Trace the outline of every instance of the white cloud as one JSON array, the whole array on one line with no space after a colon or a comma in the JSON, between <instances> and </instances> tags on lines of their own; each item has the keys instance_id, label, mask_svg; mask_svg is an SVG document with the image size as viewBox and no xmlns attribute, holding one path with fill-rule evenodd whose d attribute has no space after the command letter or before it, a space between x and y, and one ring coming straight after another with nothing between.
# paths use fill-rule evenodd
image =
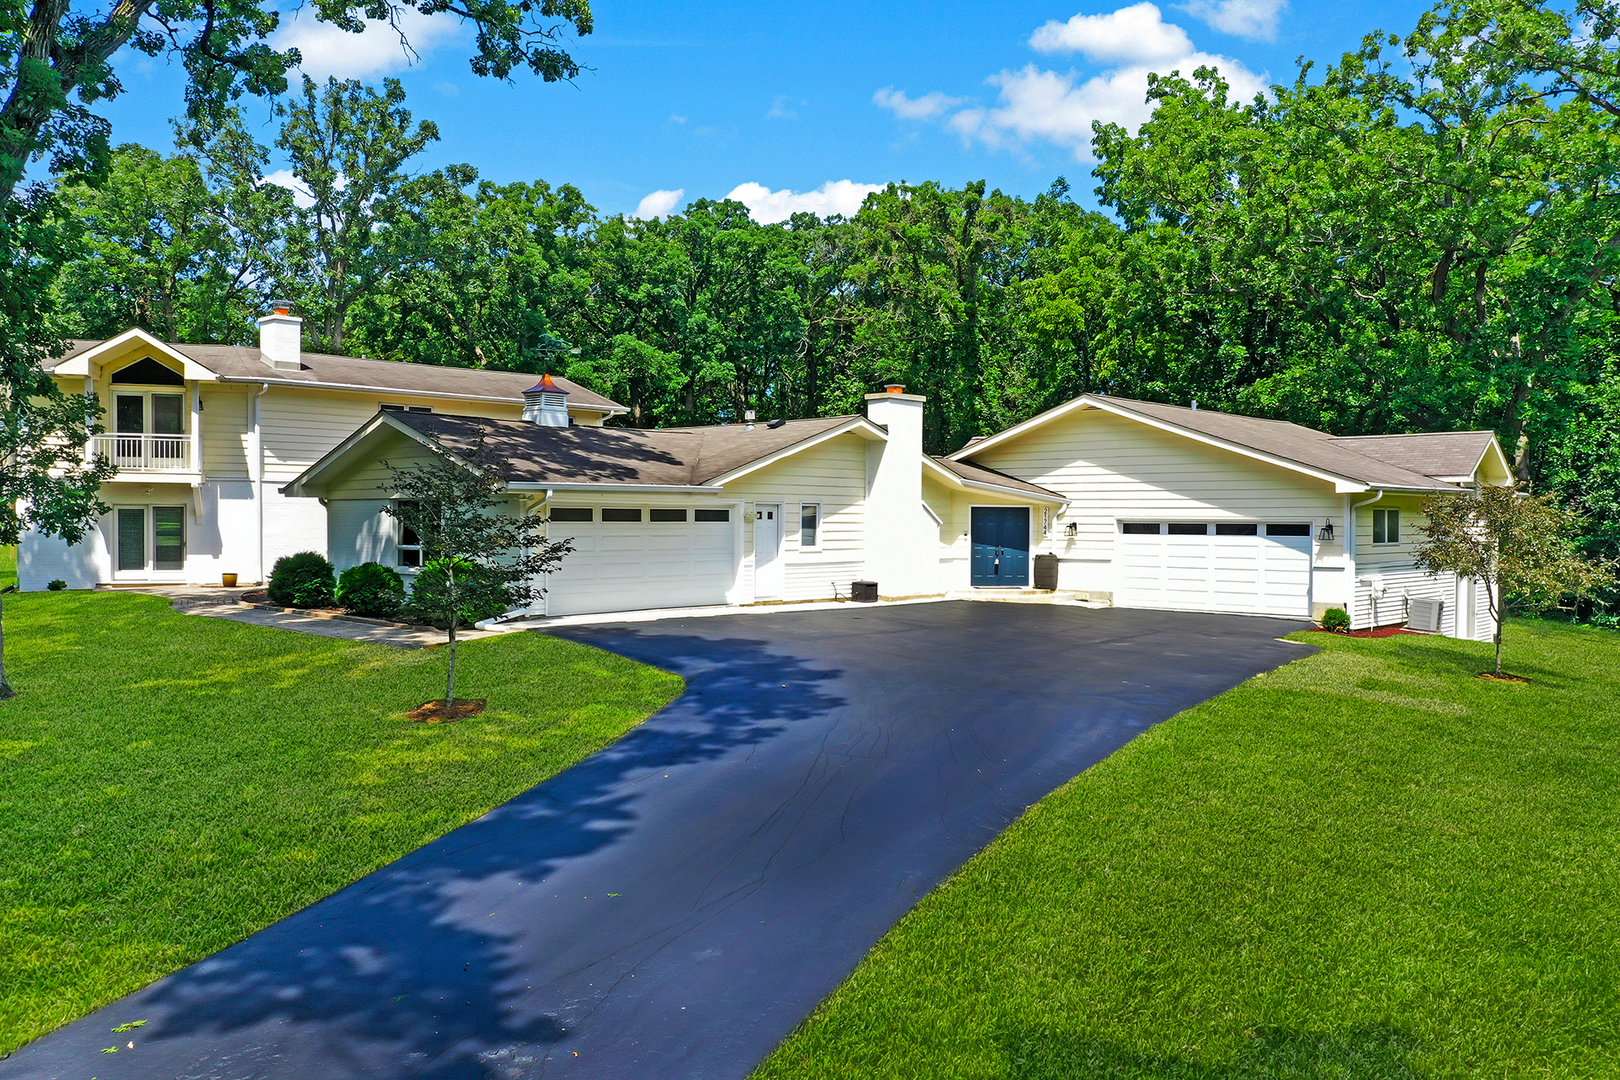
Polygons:
<instances>
[{"instance_id":1,"label":"white cloud","mask_svg":"<svg viewBox=\"0 0 1620 1080\"><path fill-rule=\"evenodd\" d=\"M781 95L776 98L767 114L767 118L789 120L798 120L798 114L792 105L797 104L802 105L806 103L801 100L796 102L787 95Z\"/></svg>"},{"instance_id":2,"label":"white cloud","mask_svg":"<svg viewBox=\"0 0 1620 1080\"><path fill-rule=\"evenodd\" d=\"M1193 0L1177 7L1219 31L1246 39L1270 41L1275 40L1278 17L1288 4L1285 0Z\"/></svg>"},{"instance_id":3,"label":"white cloud","mask_svg":"<svg viewBox=\"0 0 1620 1080\"><path fill-rule=\"evenodd\" d=\"M745 204L756 222L773 223L785 220L795 213L808 212L824 217L834 214L850 216L857 212L868 193L883 190L883 185L858 183L847 180L827 181L814 190L796 193L789 189L774 191L759 183L749 182L737 186L725 198Z\"/></svg>"},{"instance_id":4,"label":"white cloud","mask_svg":"<svg viewBox=\"0 0 1620 1080\"><path fill-rule=\"evenodd\" d=\"M465 36L460 21L448 14L424 15L411 8L400 6L398 30L385 22L371 21L363 32L356 34L317 20L309 7L293 12L268 42L278 50L297 48L301 55L300 71L320 81L330 76L361 79L391 73L407 66L440 46ZM399 39L402 31L418 57L411 56Z\"/></svg>"},{"instance_id":5,"label":"white cloud","mask_svg":"<svg viewBox=\"0 0 1620 1080\"><path fill-rule=\"evenodd\" d=\"M297 206L307 208L313 205L314 201L313 196L299 183L290 169L280 169L268 174L263 178L268 182L285 188L293 192L294 201Z\"/></svg>"},{"instance_id":6,"label":"white cloud","mask_svg":"<svg viewBox=\"0 0 1620 1080\"><path fill-rule=\"evenodd\" d=\"M1105 14L1089 15L1077 14L1066 22L1050 21L1036 30L1029 41L1031 47L1041 53L1080 53L1094 62L1128 64L1177 59L1195 51L1190 38L1180 26L1163 22L1159 8L1150 2L1142 2Z\"/></svg>"},{"instance_id":7,"label":"white cloud","mask_svg":"<svg viewBox=\"0 0 1620 1080\"><path fill-rule=\"evenodd\" d=\"M630 216L637 219L646 220L665 217L675 208L684 194L684 188L669 190L656 190L642 198Z\"/></svg>"},{"instance_id":8,"label":"white cloud","mask_svg":"<svg viewBox=\"0 0 1620 1080\"><path fill-rule=\"evenodd\" d=\"M915 99L909 97L903 92L887 87L875 92L872 99L875 104L891 110L901 119L920 120L937 118L965 102L965 98L949 97L938 91L932 92Z\"/></svg>"},{"instance_id":9,"label":"white cloud","mask_svg":"<svg viewBox=\"0 0 1620 1080\"><path fill-rule=\"evenodd\" d=\"M672 112L668 118L668 122L680 125L684 125L688 122L688 117L681 115Z\"/></svg>"},{"instance_id":10,"label":"white cloud","mask_svg":"<svg viewBox=\"0 0 1620 1080\"><path fill-rule=\"evenodd\" d=\"M1091 161L1092 123L1116 123L1134 132L1152 113L1146 98L1148 74L1178 71L1189 79L1198 67L1218 67L1233 100L1247 100L1267 89L1266 79L1234 58L1198 51L1182 27L1163 22L1159 8L1151 3L1138 3L1100 16L1077 15L1066 22L1048 22L1032 35L1030 46L1043 52L1078 52L1104 69L1092 74L1043 70L1032 63L1017 71L1005 70L985 80L999 92L995 105L962 107L964 100L936 92L914 99L889 88L876 92L874 102L907 119L937 119L968 142L979 142L991 148L1017 150L1029 142L1046 141L1068 149L1079 162ZM1264 3L1268 0L1223 0L1228 3ZM924 109L931 100L939 104Z\"/></svg>"}]
</instances>

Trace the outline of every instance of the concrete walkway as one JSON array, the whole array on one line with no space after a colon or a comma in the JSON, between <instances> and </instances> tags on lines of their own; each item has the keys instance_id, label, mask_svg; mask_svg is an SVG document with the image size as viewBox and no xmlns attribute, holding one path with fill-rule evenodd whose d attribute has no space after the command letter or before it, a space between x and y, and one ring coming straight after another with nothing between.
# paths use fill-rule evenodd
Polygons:
<instances>
[{"instance_id":1,"label":"concrete walkway","mask_svg":"<svg viewBox=\"0 0 1620 1080\"><path fill-rule=\"evenodd\" d=\"M116 590L158 595L170 599L172 608L184 614L204 616L332 638L409 648L433 647L444 644L446 639L444 632L428 627L403 626L349 617L322 616L283 610L266 610L246 605L238 598L250 590L187 585L183 586L156 586ZM473 640L493 636L490 632L465 627L458 632L458 640Z\"/></svg>"}]
</instances>

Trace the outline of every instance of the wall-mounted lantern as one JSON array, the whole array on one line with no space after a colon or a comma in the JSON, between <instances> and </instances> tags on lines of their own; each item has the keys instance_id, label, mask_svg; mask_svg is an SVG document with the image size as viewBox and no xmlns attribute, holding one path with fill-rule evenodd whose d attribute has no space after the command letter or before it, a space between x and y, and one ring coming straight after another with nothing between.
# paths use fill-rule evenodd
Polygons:
<instances>
[{"instance_id":1,"label":"wall-mounted lantern","mask_svg":"<svg viewBox=\"0 0 1620 1080\"><path fill-rule=\"evenodd\" d=\"M1076 522L1070 522L1065 527L1065 537L1071 540L1077 538L1078 526Z\"/></svg>"},{"instance_id":2,"label":"wall-mounted lantern","mask_svg":"<svg viewBox=\"0 0 1620 1080\"><path fill-rule=\"evenodd\" d=\"M1331 542L1334 538L1334 528L1331 519L1328 519L1317 533L1318 540L1324 542Z\"/></svg>"}]
</instances>

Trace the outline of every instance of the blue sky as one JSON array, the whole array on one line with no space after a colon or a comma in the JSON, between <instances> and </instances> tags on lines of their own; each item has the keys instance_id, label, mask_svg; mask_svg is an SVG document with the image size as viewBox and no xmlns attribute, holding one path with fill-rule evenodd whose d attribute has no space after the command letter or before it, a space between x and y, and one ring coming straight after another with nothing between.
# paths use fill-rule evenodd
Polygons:
<instances>
[{"instance_id":1,"label":"blue sky","mask_svg":"<svg viewBox=\"0 0 1620 1080\"><path fill-rule=\"evenodd\" d=\"M1297 56L1330 63L1375 27L1405 33L1426 5L1412 2L1295 7L1283 0L1187 0L1181 3L1012 3L766 4L713 3L687 8L629 0L599 0L595 33L572 44L576 57L591 68L572 86L519 77L509 84L476 77L468 70L469 35L443 14L408 26L420 57L411 64L383 26L359 38L302 19L284 23L283 33L302 48L311 75L403 80L414 114L437 121L443 138L419 160L421 169L465 161L497 181L534 180L575 184L601 211L653 214L699 197L739 196L761 220L777 219L796 209L852 211L868 185L933 179L952 186L980 178L1005 191L1032 197L1061 175L1089 202L1089 120L1140 121L1144 71L1190 70L1211 57L1240 87L1292 80ZM105 108L117 140L169 148L169 119L182 109L181 80L164 62L131 55L120 64L128 92Z\"/></svg>"}]
</instances>

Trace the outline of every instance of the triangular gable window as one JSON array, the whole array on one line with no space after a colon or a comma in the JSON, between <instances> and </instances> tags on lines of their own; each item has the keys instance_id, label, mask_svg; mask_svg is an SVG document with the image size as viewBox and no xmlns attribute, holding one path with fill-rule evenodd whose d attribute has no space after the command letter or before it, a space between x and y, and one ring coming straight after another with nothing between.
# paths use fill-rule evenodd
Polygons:
<instances>
[{"instance_id":1,"label":"triangular gable window","mask_svg":"<svg viewBox=\"0 0 1620 1080\"><path fill-rule=\"evenodd\" d=\"M128 384L174 386L184 386L184 380L181 375L152 358L144 358L113 373L109 381L115 384Z\"/></svg>"}]
</instances>

